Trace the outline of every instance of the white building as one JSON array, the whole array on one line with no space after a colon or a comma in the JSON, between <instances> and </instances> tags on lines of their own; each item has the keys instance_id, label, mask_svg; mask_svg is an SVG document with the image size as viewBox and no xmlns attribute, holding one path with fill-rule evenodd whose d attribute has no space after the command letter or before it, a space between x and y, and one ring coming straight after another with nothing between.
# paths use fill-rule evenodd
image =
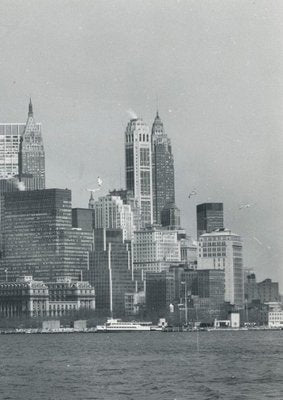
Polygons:
<instances>
[{"instance_id":1,"label":"white building","mask_svg":"<svg viewBox=\"0 0 283 400\"><path fill-rule=\"evenodd\" d=\"M94 203L95 217L95 228L122 229L123 233L123 240L132 240L133 238L134 227L133 222L133 214L131 210L131 206L123 203L122 199L118 196L105 195L101 197Z\"/></svg>"},{"instance_id":2,"label":"white building","mask_svg":"<svg viewBox=\"0 0 283 400\"><path fill-rule=\"evenodd\" d=\"M268 302L270 303L265 303L269 305L268 320L268 324L269 328L283 328L283 313L282 304L277 302Z\"/></svg>"},{"instance_id":3,"label":"white building","mask_svg":"<svg viewBox=\"0 0 283 400\"><path fill-rule=\"evenodd\" d=\"M181 250L180 241L178 241L177 231L171 230L167 230L160 228L153 227L146 229L134 232L133 254L134 268L136 270L142 270L145 272L160 272L169 269L170 266L176 262L181 262Z\"/></svg>"},{"instance_id":4,"label":"white building","mask_svg":"<svg viewBox=\"0 0 283 400\"><path fill-rule=\"evenodd\" d=\"M141 213L141 228L153 223L152 194L152 171L151 140L151 136L149 128L141 119L132 119L127 126L125 134L126 170L126 187L128 191L132 191L135 197L138 201L138 206Z\"/></svg>"},{"instance_id":5,"label":"white building","mask_svg":"<svg viewBox=\"0 0 283 400\"><path fill-rule=\"evenodd\" d=\"M242 242L241 237L226 229L218 229L210 233L206 233L200 236L198 244L198 269L221 269L225 271L225 301L229 302L241 308L244 303L244 290L243 267Z\"/></svg>"}]
</instances>

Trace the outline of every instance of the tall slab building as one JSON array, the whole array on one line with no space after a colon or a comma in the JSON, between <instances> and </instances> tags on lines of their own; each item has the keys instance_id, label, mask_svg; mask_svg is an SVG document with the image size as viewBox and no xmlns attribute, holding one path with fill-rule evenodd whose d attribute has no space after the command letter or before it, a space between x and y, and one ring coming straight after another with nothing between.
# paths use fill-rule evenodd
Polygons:
<instances>
[{"instance_id":1,"label":"tall slab building","mask_svg":"<svg viewBox=\"0 0 283 400\"><path fill-rule=\"evenodd\" d=\"M79 280L83 271L88 268L89 258L89 253L92 249L93 239L93 232L72 227L71 191L67 189L46 189L44 190L8 192L3 195L1 230L2 240L2 251L0 263L0 279L14 281L22 275L31 275L37 280L52 281L58 278L70 278L74 280Z\"/></svg>"},{"instance_id":2,"label":"tall slab building","mask_svg":"<svg viewBox=\"0 0 283 400\"><path fill-rule=\"evenodd\" d=\"M161 212L164 207L175 202L174 164L174 160L172 152L171 142L166 133L165 132L163 124L157 112L152 128L152 165L153 209L153 219L154 223L161 224Z\"/></svg>"},{"instance_id":3,"label":"tall slab building","mask_svg":"<svg viewBox=\"0 0 283 400\"><path fill-rule=\"evenodd\" d=\"M132 119L128 124L125 133L126 185L127 190L132 191L138 202L138 207L140 208L141 218L141 227L144 227L153 223L152 197L152 168L151 141L150 132L148 126L140 119Z\"/></svg>"},{"instance_id":4,"label":"tall slab building","mask_svg":"<svg viewBox=\"0 0 283 400\"><path fill-rule=\"evenodd\" d=\"M26 189L29 190L45 189L45 156L41 130L35 122L33 115L33 107L30 99L27 123L20 139L19 152L19 180L24 183Z\"/></svg>"}]
</instances>

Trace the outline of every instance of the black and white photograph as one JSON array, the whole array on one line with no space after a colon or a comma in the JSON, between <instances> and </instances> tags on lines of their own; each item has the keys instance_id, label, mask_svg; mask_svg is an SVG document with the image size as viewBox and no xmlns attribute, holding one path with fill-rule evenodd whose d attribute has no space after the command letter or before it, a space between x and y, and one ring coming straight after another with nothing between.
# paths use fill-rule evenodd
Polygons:
<instances>
[{"instance_id":1,"label":"black and white photograph","mask_svg":"<svg viewBox=\"0 0 283 400\"><path fill-rule=\"evenodd\" d=\"M250 400L283 399L283 103L283 0L0 0L0 400Z\"/></svg>"}]
</instances>

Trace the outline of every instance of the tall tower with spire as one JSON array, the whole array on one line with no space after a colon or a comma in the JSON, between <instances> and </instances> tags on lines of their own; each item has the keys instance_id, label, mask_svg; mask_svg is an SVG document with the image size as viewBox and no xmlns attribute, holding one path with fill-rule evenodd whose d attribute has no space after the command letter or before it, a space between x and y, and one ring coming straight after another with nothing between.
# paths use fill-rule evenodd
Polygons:
<instances>
[{"instance_id":1,"label":"tall tower with spire","mask_svg":"<svg viewBox=\"0 0 283 400\"><path fill-rule=\"evenodd\" d=\"M25 190L36 190L45 188L45 155L41 131L41 126L35 123L33 115L33 106L30 98L28 113L28 117L24 131L20 141L19 152L19 179L25 186Z\"/></svg>"},{"instance_id":2,"label":"tall tower with spire","mask_svg":"<svg viewBox=\"0 0 283 400\"><path fill-rule=\"evenodd\" d=\"M137 201L137 206L140 212L140 223L141 229L153 223L152 205L152 174L151 151L151 137L149 127L144 123L142 119L134 118L128 123L125 134L126 176L126 187L128 192L132 194Z\"/></svg>"},{"instance_id":3,"label":"tall tower with spire","mask_svg":"<svg viewBox=\"0 0 283 400\"><path fill-rule=\"evenodd\" d=\"M164 207L170 203L175 203L175 193L174 170L174 160L171 146L171 142L164 130L163 122L161 121L158 111L152 126L151 145L152 143L152 184L153 188L152 192L153 196L153 217L154 223L161 224L161 212Z\"/></svg>"}]
</instances>

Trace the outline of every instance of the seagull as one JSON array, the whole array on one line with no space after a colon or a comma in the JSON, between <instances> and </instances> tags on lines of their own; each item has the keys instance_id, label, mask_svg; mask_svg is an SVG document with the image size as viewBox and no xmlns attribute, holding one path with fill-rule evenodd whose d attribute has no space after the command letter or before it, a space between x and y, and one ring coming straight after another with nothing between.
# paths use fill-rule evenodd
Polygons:
<instances>
[{"instance_id":1,"label":"seagull","mask_svg":"<svg viewBox=\"0 0 283 400\"><path fill-rule=\"evenodd\" d=\"M240 205L239 210L246 208L249 208L253 206L254 205L256 204L254 203L250 203L252 204L246 203L248 204L244 204Z\"/></svg>"},{"instance_id":2,"label":"seagull","mask_svg":"<svg viewBox=\"0 0 283 400\"><path fill-rule=\"evenodd\" d=\"M190 198L195 195L197 195L197 193L195 189L193 190L192 190L188 196L188 198Z\"/></svg>"},{"instance_id":3,"label":"seagull","mask_svg":"<svg viewBox=\"0 0 283 400\"><path fill-rule=\"evenodd\" d=\"M102 179L98 176L97 179L98 186L101 187L103 183Z\"/></svg>"},{"instance_id":4,"label":"seagull","mask_svg":"<svg viewBox=\"0 0 283 400\"><path fill-rule=\"evenodd\" d=\"M97 180L98 187L94 189L87 189L87 191L94 193L100 190L103 183L102 179L101 179L98 175Z\"/></svg>"}]
</instances>

